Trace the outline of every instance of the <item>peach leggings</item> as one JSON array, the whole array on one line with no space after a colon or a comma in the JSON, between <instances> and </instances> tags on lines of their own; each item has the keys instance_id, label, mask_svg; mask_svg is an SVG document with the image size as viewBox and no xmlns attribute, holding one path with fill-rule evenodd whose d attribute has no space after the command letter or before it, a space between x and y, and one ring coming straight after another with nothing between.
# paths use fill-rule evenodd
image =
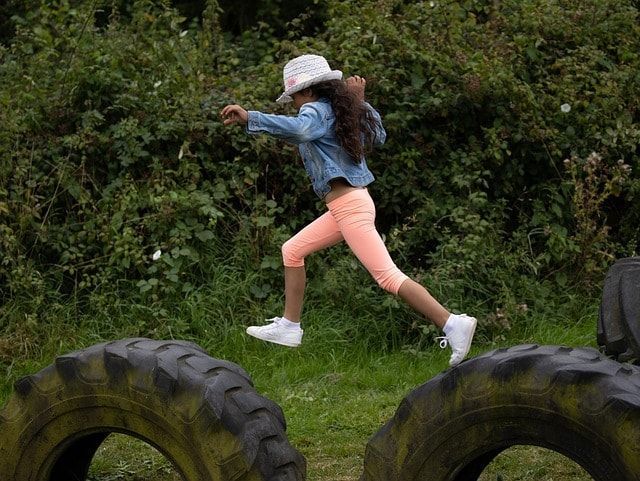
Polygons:
<instances>
[{"instance_id":1,"label":"peach leggings","mask_svg":"<svg viewBox=\"0 0 640 481\"><path fill-rule=\"evenodd\" d=\"M300 231L282 246L283 263L287 267L303 267L305 256L320 250L334 245L344 240L359 260L382 288L396 295L402 283L409 278L399 270L392 260L375 226L375 206L367 190L363 188L349 192L328 203L328 211Z\"/></svg>"}]
</instances>

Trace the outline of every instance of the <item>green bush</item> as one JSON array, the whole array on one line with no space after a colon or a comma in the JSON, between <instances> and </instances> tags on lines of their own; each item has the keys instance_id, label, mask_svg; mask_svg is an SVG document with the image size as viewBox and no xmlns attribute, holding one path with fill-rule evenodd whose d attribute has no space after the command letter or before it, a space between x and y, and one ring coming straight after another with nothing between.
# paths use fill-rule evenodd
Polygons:
<instances>
[{"instance_id":1,"label":"green bush","mask_svg":"<svg viewBox=\"0 0 640 481\"><path fill-rule=\"evenodd\" d=\"M114 295L162 307L196 289L211 276L212 248L225 250L223 261L257 274L248 296L274 303L281 291L279 246L286 237L317 215L323 208L311 191L294 148L265 137L250 137L239 129L224 129L217 114L227 102L239 103L250 109L294 113L273 103L280 89L283 62L300 53L319 52L347 75L360 74L368 79L368 98L383 115L389 141L371 156L370 164L378 180L370 187L378 206L378 225L400 267L421 279L450 307L464 309L470 304L488 314L507 307L514 313L541 294L578 286L593 289L614 257L637 253L639 245L640 25L634 2L536 0L403 2L390 0L306 2L305 13L286 24L261 22L237 34L217 2L207 1L199 18L187 19L165 1L136 1L123 12L115 2L75 2L59 0L26 11L15 9L15 32L0 48L0 278L3 300L28 299L37 312L52 297ZM412 314L383 297L372 284L373 298L359 287L366 275L344 271L346 250L338 249L310 261L319 295L340 294L387 316L390 311L412 323Z\"/></svg>"}]
</instances>

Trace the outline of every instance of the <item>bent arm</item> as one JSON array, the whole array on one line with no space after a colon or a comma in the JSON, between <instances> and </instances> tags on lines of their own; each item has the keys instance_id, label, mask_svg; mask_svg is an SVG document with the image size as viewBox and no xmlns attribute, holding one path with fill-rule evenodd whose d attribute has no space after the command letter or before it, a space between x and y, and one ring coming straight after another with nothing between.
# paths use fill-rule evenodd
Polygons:
<instances>
[{"instance_id":1,"label":"bent arm","mask_svg":"<svg viewBox=\"0 0 640 481\"><path fill-rule=\"evenodd\" d=\"M386 137L386 132L383 126L380 114L367 102L365 100L364 104L367 109L374 120L375 127L373 131L373 145L381 145L385 143Z\"/></svg>"}]
</instances>

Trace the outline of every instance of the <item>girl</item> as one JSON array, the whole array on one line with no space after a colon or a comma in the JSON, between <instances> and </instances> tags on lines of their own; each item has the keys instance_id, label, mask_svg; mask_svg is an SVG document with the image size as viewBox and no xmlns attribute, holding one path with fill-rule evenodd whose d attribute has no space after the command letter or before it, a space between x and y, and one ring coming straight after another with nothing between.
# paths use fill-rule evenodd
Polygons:
<instances>
[{"instance_id":1,"label":"girl","mask_svg":"<svg viewBox=\"0 0 640 481\"><path fill-rule=\"evenodd\" d=\"M344 240L382 288L398 296L444 331L441 346L451 345L452 352L449 365L454 366L461 362L469 351L477 322L472 316L452 314L433 298L424 287L410 279L396 267L375 227L375 207L366 187L375 179L365 161L365 148L384 143L386 136L379 114L364 100L365 80L357 76L342 80L342 72L331 69L325 58L317 55L303 55L288 62L283 70L284 92L276 101L280 103L292 102L298 110L298 116L275 115L246 110L238 105L228 105L220 112L225 125L242 124L250 134L264 133L297 144L315 192L327 205L327 212L305 227L282 246L285 283L285 306L283 316L271 319L268 325L247 327L247 333L259 339L296 348L301 342L303 333L300 322L306 278L304 260L307 255L338 243Z\"/></svg>"}]
</instances>

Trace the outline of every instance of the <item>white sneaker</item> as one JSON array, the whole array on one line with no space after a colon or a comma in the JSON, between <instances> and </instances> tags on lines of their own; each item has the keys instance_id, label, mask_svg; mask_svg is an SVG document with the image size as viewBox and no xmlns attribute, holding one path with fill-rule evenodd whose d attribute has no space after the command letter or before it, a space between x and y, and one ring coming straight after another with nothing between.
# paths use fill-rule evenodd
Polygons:
<instances>
[{"instance_id":1,"label":"white sneaker","mask_svg":"<svg viewBox=\"0 0 640 481\"><path fill-rule=\"evenodd\" d=\"M466 356L469 352L477 324L477 320L465 314L456 315L451 314L444 327L446 337L439 337L441 348L446 348L449 344L452 349L452 354L449 363L451 367L458 365Z\"/></svg>"},{"instance_id":2,"label":"white sneaker","mask_svg":"<svg viewBox=\"0 0 640 481\"><path fill-rule=\"evenodd\" d=\"M263 326L249 326L246 330L247 334L256 338L266 341L290 347L297 347L300 345L303 334L303 330L300 328L292 328L281 325L281 317L274 317L276 318L270 319L271 323Z\"/></svg>"}]
</instances>

